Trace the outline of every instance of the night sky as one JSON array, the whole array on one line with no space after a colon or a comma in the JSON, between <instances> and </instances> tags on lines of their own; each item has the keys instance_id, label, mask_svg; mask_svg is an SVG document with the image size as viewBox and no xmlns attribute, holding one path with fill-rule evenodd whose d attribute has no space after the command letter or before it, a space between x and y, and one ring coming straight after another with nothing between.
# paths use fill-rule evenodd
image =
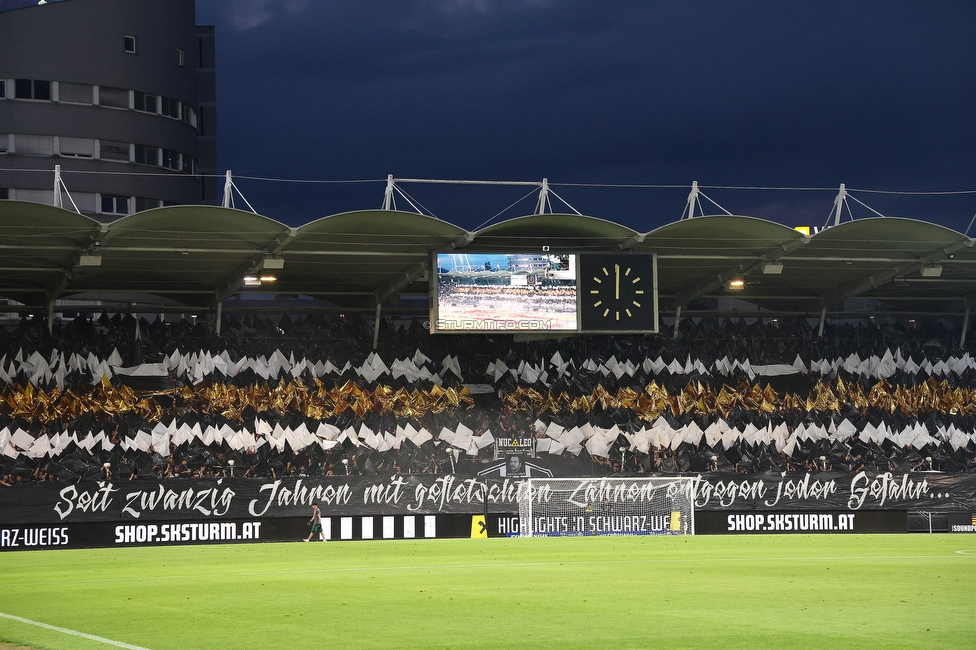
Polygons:
<instances>
[{"instance_id":1,"label":"night sky","mask_svg":"<svg viewBox=\"0 0 976 650\"><path fill-rule=\"evenodd\" d=\"M914 196L853 192L854 196L884 214L922 218L965 231L976 209L976 4L972 0L919 2L690 2L541 0L197 0L198 24L216 24L219 167L232 169L245 196L260 213L293 225L346 210L380 207L387 174L417 178L537 181L547 176L555 192L579 211L645 231L679 218L691 185L823 188L819 191L703 190L732 213L763 217L790 225L825 223L841 181L851 188L908 191L971 191L967 194ZM529 187L453 187L404 184L403 189L438 217L467 228L533 212L535 193L506 212L507 207L531 191ZM302 184L247 180L239 176L373 182ZM681 186L673 189L641 187L586 187L582 184ZM856 218L870 211L852 202ZM0 0L0 8L26 4Z\"/></svg>"}]
</instances>

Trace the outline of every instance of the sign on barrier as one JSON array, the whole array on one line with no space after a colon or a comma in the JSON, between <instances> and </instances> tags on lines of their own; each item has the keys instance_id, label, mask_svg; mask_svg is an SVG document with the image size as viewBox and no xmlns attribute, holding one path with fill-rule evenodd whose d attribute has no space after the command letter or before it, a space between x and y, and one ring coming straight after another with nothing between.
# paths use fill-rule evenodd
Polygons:
<instances>
[{"instance_id":1,"label":"sign on barrier","mask_svg":"<svg viewBox=\"0 0 976 650\"><path fill-rule=\"evenodd\" d=\"M129 520L135 522L154 521L241 520L307 516L312 503L318 503L325 516L469 514L486 510L497 513L517 510L520 492L526 489L526 480L457 475L383 475L370 477L294 477L274 479L177 479L111 482L47 483L0 489L0 526L10 524L55 525L65 523ZM976 511L976 474L889 473L847 473L825 472L800 474L771 473L751 475L710 474L693 477L691 484L696 512L861 512L869 510ZM611 502L629 495L628 479L637 487L646 482L646 475L616 479L610 487L604 476L585 479L586 490L607 494Z\"/></svg>"},{"instance_id":2,"label":"sign on barrier","mask_svg":"<svg viewBox=\"0 0 976 650\"><path fill-rule=\"evenodd\" d=\"M311 503L318 503L323 513L323 526L330 539L401 539L443 537L493 537L519 534L517 505L525 480L461 475L390 475L366 477L293 477L273 479L179 479L112 482L48 483L0 488L0 546L1 550L155 544L232 543L306 539ZM719 534L820 532L904 532L908 530L976 532L976 474L824 472L800 474L700 475L687 483L694 496L697 533ZM586 486L612 503L626 498L646 477L608 481L600 476L584 479ZM602 534L604 522L587 520L574 534ZM925 526L912 525L920 513L930 514ZM621 532L627 533L628 522L620 521ZM471 521L476 512L484 521Z\"/></svg>"},{"instance_id":3,"label":"sign on barrier","mask_svg":"<svg viewBox=\"0 0 976 650\"><path fill-rule=\"evenodd\" d=\"M102 522L72 523L55 526L14 526L0 527L0 551L35 550L62 548L80 548L243 543L300 541L308 538L310 527L306 516L256 520L153 522L138 523ZM487 533L483 515L450 514L446 515L403 515L322 517L325 541L393 539L420 539L474 537L477 530Z\"/></svg>"},{"instance_id":4,"label":"sign on barrier","mask_svg":"<svg viewBox=\"0 0 976 650\"><path fill-rule=\"evenodd\" d=\"M791 534L852 533L904 533L908 531L907 511L876 511L846 512L835 511L831 512L704 512L696 513L696 532L700 534Z\"/></svg>"}]
</instances>

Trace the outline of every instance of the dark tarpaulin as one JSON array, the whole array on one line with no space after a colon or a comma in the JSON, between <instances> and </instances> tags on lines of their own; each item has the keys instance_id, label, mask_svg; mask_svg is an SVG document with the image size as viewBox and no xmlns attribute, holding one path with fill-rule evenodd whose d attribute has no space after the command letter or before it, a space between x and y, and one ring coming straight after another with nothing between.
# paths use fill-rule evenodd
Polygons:
<instances>
[{"instance_id":1,"label":"dark tarpaulin","mask_svg":"<svg viewBox=\"0 0 976 650\"><path fill-rule=\"evenodd\" d=\"M517 494L524 481L459 475L404 475L385 473L373 476L264 479L196 479L87 481L70 484L47 482L22 487L0 488L0 525L129 520L148 521L302 516L308 513L312 502L318 502L324 515L349 515L481 513L484 490L488 488L490 512L517 512ZM709 473L694 483L696 508L705 511L850 511L873 510L973 512L976 508L976 476L969 474L918 473L826 472L810 474L769 472L750 475ZM610 498L625 507L628 490L613 491L614 486L640 485L647 477L629 477L615 482L598 477L579 480L597 488L608 486Z\"/></svg>"}]
</instances>

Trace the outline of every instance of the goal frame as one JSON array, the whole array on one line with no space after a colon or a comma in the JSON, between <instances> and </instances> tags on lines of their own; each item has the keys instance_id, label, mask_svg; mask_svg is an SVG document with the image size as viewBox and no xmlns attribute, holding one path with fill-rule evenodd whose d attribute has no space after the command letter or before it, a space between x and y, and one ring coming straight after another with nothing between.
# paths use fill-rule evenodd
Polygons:
<instances>
[{"instance_id":1,"label":"goal frame","mask_svg":"<svg viewBox=\"0 0 976 650\"><path fill-rule=\"evenodd\" d=\"M519 509L519 537L547 536L580 536L655 535L695 535L695 484L699 479L694 476L646 476L642 477L589 477L527 478L516 496ZM613 508L628 505L634 497L645 496L648 490L652 491L651 498L671 499L680 498L685 508L676 510L668 509L669 521L673 521L673 512L681 512L679 522L683 519L681 531L667 529L655 530L628 530L599 532L587 531L558 531L538 532L534 530L534 518L539 516L537 500L543 485L557 483L576 484L574 495L581 490L589 502L592 497L607 498L613 513ZM601 515L589 509L588 513L597 516L618 516L607 513ZM641 515L623 515L618 517L632 517ZM579 503L569 502L579 508Z\"/></svg>"}]
</instances>

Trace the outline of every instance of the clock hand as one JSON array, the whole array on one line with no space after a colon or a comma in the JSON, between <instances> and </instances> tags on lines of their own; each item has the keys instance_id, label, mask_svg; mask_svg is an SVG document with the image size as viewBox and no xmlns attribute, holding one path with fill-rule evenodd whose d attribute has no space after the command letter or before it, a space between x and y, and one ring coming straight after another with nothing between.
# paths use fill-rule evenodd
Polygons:
<instances>
[{"instance_id":1,"label":"clock hand","mask_svg":"<svg viewBox=\"0 0 976 650\"><path fill-rule=\"evenodd\" d=\"M620 294L619 288L620 282L620 268L619 264L615 264L615 299L619 300Z\"/></svg>"}]
</instances>

